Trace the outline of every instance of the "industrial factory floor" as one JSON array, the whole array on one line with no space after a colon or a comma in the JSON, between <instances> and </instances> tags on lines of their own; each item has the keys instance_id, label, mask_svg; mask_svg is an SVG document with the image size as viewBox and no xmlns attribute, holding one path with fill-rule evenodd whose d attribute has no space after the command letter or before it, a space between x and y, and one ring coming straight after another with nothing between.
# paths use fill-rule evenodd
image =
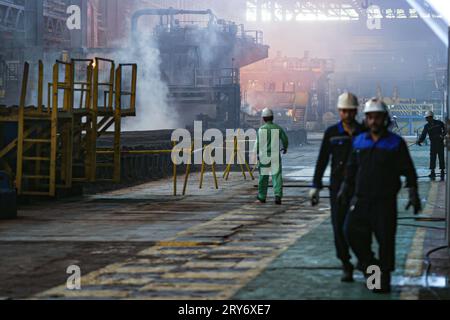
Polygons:
<instances>
[{"instance_id":1,"label":"industrial factory floor","mask_svg":"<svg viewBox=\"0 0 450 320\"><path fill-rule=\"evenodd\" d=\"M307 188L293 188L309 183L319 146L319 140L313 140L310 145L293 150L285 158L286 198L282 206L256 204L254 200L256 190L254 181L244 181L241 173L233 173L229 182L220 181L220 190L215 191L209 174L204 191L198 189L198 174L194 174L189 184L188 196L171 197L172 184L170 179L97 195L87 195L81 198L22 206L19 220L0 222L0 298L16 298L173 299L450 299L449 278L450 272L448 256L445 251L433 255L430 277L424 277L426 267L424 256L427 251L444 244L444 223L420 222L404 219L412 215L403 210L406 200L406 192L402 192L399 202L401 222L398 233L397 262L398 269L394 276L394 289L391 295L374 295L365 288L362 276L358 274L354 284L340 284L339 264L335 257L329 213L328 199L324 199L318 208L311 208L306 198ZM444 184L420 179L421 195L428 202L423 215L444 216ZM67 269L71 265L80 266L82 275L82 290L70 291L66 289ZM412 150L420 176L426 175L428 148L413 147ZM414 225L432 226L437 229L418 228Z\"/></svg>"}]
</instances>

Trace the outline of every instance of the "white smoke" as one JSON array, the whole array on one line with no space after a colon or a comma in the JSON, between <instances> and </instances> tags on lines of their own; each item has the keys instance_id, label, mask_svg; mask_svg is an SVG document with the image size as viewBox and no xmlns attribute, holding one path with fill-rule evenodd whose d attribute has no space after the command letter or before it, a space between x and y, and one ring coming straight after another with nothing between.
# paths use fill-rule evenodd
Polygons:
<instances>
[{"instance_id":1,"label":"white smoke","mask_svg":"<svg viewBox=\"0 0 450 320\"><path fill-rule=\"evenodd\" d=\"M118 63L137 63L138 67L137 82L136 113L136 117L126 118L123 123L122 127L123 131L141 131L152 130L173 129L178 127L178 119L177 115L171 107L168 101L169 89L166 83L162 80L160 67L161 63L160 52L157 43L151 34L139 34L136 38L135 44L130 46L129 48L119 49L110 56ZM125 77L124 83L127 81Z\"/></svg>"}]
</instances>

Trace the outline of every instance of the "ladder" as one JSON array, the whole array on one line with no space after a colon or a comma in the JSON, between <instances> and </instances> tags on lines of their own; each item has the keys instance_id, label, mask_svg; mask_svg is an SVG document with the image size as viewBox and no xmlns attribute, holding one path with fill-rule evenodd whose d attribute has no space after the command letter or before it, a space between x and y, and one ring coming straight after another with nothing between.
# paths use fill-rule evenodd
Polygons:
<instances>
[{"instance_id":1,"label":"ladder","mask_svg":"<svg viewBox=\"0 0 450 320\"><path fill-rule=\"evenodd\" d=\"M57 109L48 107L50 112L46 113L33 110L29 111L25 110L26 96L28 82L29 68L29 64L25 62L18 115L17 163L16 174L16 185L19 195L36 196L45 196L54 197L56 193L56 165L57 143ZM42 72L43 64L39 61L39 71ZM42 91L37 94L41 95ZM42 108L41 104L38 109Z\"/></svg>"}]
</instances>

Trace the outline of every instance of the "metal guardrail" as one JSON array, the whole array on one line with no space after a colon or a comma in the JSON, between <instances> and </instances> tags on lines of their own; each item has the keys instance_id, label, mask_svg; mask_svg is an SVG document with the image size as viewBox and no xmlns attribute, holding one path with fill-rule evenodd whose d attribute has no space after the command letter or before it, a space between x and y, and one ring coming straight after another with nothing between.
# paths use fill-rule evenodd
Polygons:
<instances>
[{"instance_id":1,"label":"metal guardrail","mask_svg":"<svg viewBox=\"0 0 450 320\"><path fill-rule=\"evenodd\" d=\"M259 30L245 30L242 35L241 38L246 40L250 40L255 44L259 45L263 45L264 43L264 39L263 32Z\"/></svg>"},{"instance_id":2,"label":"metal guardrail","mask_svg":"<svg viewBox=\"0 0 450 320\"><path fill-rule=\"evenodd\" d=\"M220 69L194 69L194 87L208 87L228 85L234 85L240 83L240 74L239 69L235 68L224 68Z\"/></svg>"},{"instance_id":3,"label":"metal guardrail","mask_svg":"<svg viewBox=\"0 0 450 320\"><path fill-rule=\"evenodd\" d=\"M98 181L119 182L121 177L121 118L135 115L137 64L122 64L116 69L113 61L100 58L94 59L76 59L68 61L58 61L53 65L52 82L48 84L47 103L45 107L43 99L44 64L39 60L39 67L37 105L29 108L25 106L28 88L29 64L25 62L19 108L8 108L8 112L0 116L0 122L18 122L17 139L12 141L0 151L0 160L17 148L14 160L17 164L16 175L16 183L19 195L55 196L56 188L70 189L73 182L94 182ZM97 139L105 134L110 127L114 128L114 136L113 147L109 149L114 159L107 159L108 163L97 163L97 156L101 150L97 146ZM113 178L98 179L97 169L104 166L113 167ZM99 64L102 60L107 64L108 80L102 80L99 76ZM103 106L98 103L100 87L106 87L107 96ZM82 79L76 76L79 69L74 67L80 63L85 70L86 76ZM122 114L122 100L124 96L130 97L130 103ZM122 73L128 67L131 71L130 78L122 79ZM126 91L122 90L122 82L130 81L126 87ZM75 93L80 94L79 101L75 101ZM5 164L11 167L5 159Z\"/></svg>"}]
</instances>

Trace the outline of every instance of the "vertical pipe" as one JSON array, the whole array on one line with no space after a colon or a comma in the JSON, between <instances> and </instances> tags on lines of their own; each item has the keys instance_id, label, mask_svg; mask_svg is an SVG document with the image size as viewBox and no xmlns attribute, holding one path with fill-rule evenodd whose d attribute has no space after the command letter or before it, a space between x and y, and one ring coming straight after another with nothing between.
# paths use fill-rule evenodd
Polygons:
<instances>
[{"instance_id":1,"label":"vertical pipe","mask_svg":"<svg viewBox=\"0 0 450 320\"><path fill-rule=\"evenodd\" d=\"M96 153L97 149L98 125L98 105L99 83L99 66L100 60L97 58L95 58L95 64L93 72L93 105L90 114L90 120L91 124L89 127L89 138L88 157L89 161L88 172L88 182L95 182L97 174L97 160Z\"/></svg>"},{"instance_id":2,"label":"vertical pipe","mask_svg":"<svg viewBox=\"0 0 450 320\"><path fill-rule=\"evenodd\" d=\"M53 198L56 194L56 172L57 148L58 114L58 94L59 72L59 64L55 62L53 69L53 82L52 86L53 97L51 113L51 145L50 164L50 168L49 195Z\"/></svg>"},{"instance_id":3,"label":"vertical pipe","mask_svg":"<svg viewBox=\"0 0 450 320\"><path fill-rule=\"evenodd\" d=\"M43 63L40 59L39 61L38 70L38 101L37 108L38 106L38 111L41 112L43 111L43 80L44 80L43 76L44 68Z\"/></svg>"},{"instance_id":4,"label":"vertical pipe","mask_svg":"<svg viewBox=\"0 0 450 320\"><path fill-rule=\"evenodd\" d=\"M43 75L44 71L44 66L42 60L39 60L38 67L38 100L37 104L38 112L42 113L43 111L43 95L44 79ZM36 147L36 155L39 160L36 161L35 172L36 176L40 175L41 169L41 162L39 158L41 158L42 154L42 147L39 143ZM48 108L49 110L49 106L47 106Z\"/></svg>"},{"instance_id":5,"label":"vertical pipe","mask_svg":"<svg viewBox=\"0 0 450 320\"><path fill-rule=\"evenodd\" d=\"M87 68L87 90L86 94L85 107L88 112L90 112L91 108L92 92L92 76L94 67L93 66L93 61L92 61Z\"/></svg>"},{"instance_id":6,"label":"vertical pipe","mask_svg":"<svg viewBox=\"0 0 450 320\"><path fill-rule=\"evenodd\" d=\"M113 112L113 108L114 96L113 98L114 90L114 86L115 68L115 63L113 62L111 62L110 78L109 85L108 107L108 111L112 113ZM121 73L121 66L120 68L120 75Z\"/></svg>"},{"instance_id":7,"label":"vertical pipe","mask_svg":"<svg viewBox=\"0 0 450 320\"><path fill-rule=\"evenodd\" d=\"M447 146L447 188L446 201L447 223L447 243L450 247L450 181L448 173L448 168L450 157L450 143L449 138L450 134L448 133L446 142ZM449 130L450 124L450 26L448 32L448 36L449 40L448 45L448 60L447 91L447 113L445 118L447 126L447 130Z\"/></svg>"},{"instance_id":8,"label":"vertical pipe","mask_svg":"<svg viewBox=\"0 0 450 320\"><path fill-rule=\"evenodd\" d=\"M73 157L74 123L73 110L74 112L75 94L75 61L71 60L69 67L69 106L68 106L70 114L73 116L68 120L65 126L66 134L65 132L67 149L66 162L66 173L65 184L66 188L72 188L73 168Z\"/></svg>"},{"instance_id":9,"label":"vertical pipe","mask_svg":"<svg viewBox=\"0 0 450 320\"><path fill-rule=\"evenodd\" d=\"M120 183L121 177L121 95L122 87L121 89L122 75L122 67L120 64L116 72L116 80L115 78L116 83L115 102L114 120L115 125L114 134L114 162L113 160L114 168L114 175L113 179L115 183ZM112 97L114 89L112 87L110 94L111 98Z\"/></svg>"},{"instance_id":10,"label":"vertical pipe","mask_svg":"<svg viewBox=\"0 0 450 320\"><path fill-rule=\"evenodd\" d=\"M136 100L137 80L137 64L133 64L132 67L132 77L131 90L130 107L130 111L132 115L135 115L136 113Z\"/></svg>"},{"instance_id":11,"label":"vertical pipe","mask_svg":"<svg viewBox=\"0 0 450 320\"><path fill-rule=\"evenodd\" d=\"M92 1L87 1L83 0L82 3L83 7L82 8L82 21L84 28L82 34L83 47L88 47L88 46L93 44L93 37L94 29L93 31L94 18L93 5Z\"/></svg>"},{"instance_id":12,"label":"vertical pipe","mask_svg":"<svg viewBox=\"0 0 450 320\"><path fill-rule=\"evenodd\" d=\"M171 156L173 167L173 195L176 196L177 196L177 165L176 161L173 160ZM175 150L177 144L174 140L173 142L173 151L177 152Z\"/></svg>"},{"instance_id":13,"label":"vertical pipe","mask_svg":"<svg viewBox=\"0 0 450 320\"><path fill-rule=\"evenodd\" d=\"M30 4L26 4L29 6L31 5L34 6L35 11L33 10L30 14L36 15L30 20L26 19L26 23L29 27L29 32L26 34L32 34L35 39L30 41L29 43L33 43L37 48L43 46L44 42L44 32L45 34L44 27L45 26L44 19L44 10L43 1L26 1Z\"/></svg>"},{"instance_id":14,"label":"vertical pipe","mask_svg":"<svg viewBox=\"0 0 450 320\"><path fill-rule=\"evenodd\" d=\"M23 152L25 123L24 116L25 109L27 88L28 84L29 65L26 61L24 68L22 84L20 100L18 114L18 132L17 153L16 176L16 185L19 196L22 192L22 187L23 165Z\"/></svg>"}]
</instances>

